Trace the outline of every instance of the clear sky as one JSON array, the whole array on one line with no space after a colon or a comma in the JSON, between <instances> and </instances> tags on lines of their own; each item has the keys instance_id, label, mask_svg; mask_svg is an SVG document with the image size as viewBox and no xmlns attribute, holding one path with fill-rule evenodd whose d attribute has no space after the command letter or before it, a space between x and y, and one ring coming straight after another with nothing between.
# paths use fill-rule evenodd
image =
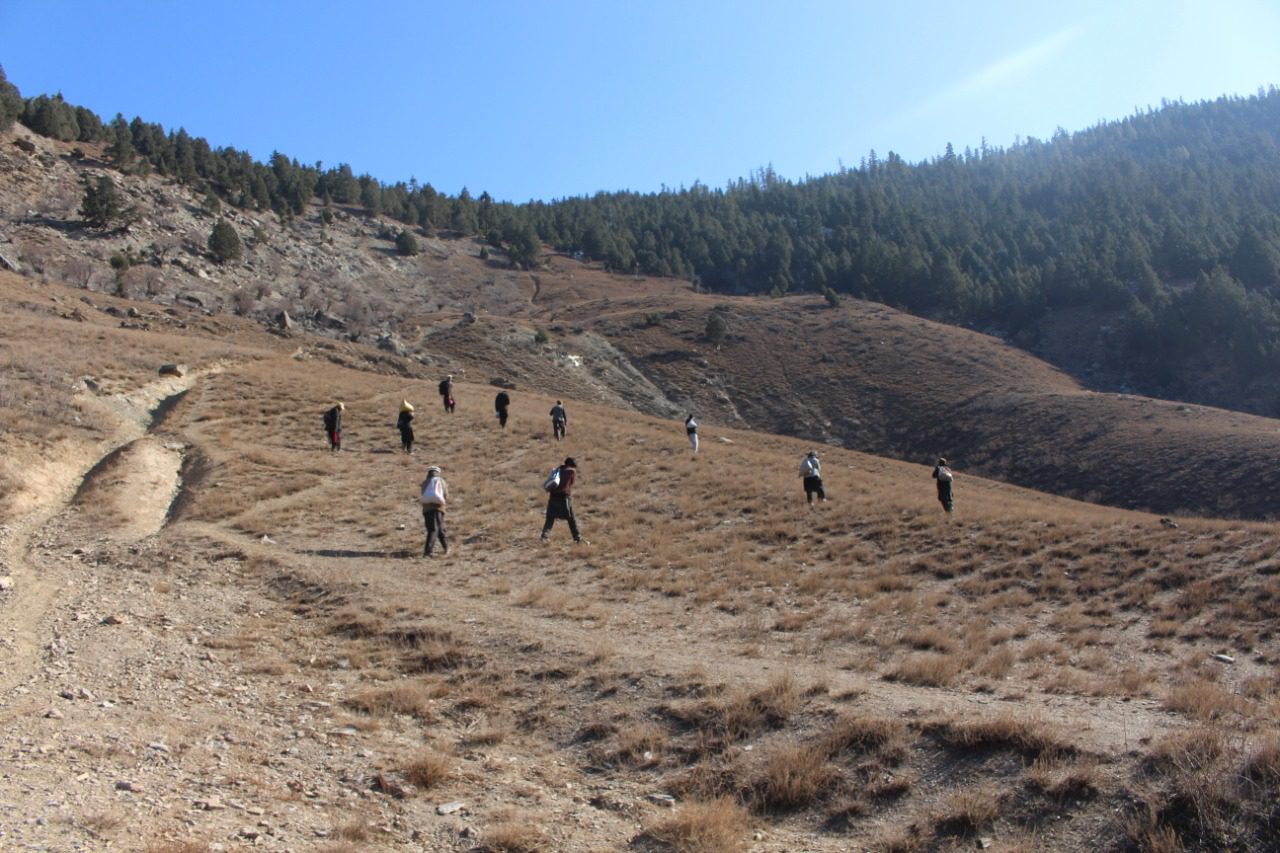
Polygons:
<instances>
[{"instance_id":1,"label":"clear sky","mask_svg":"<svg viewBox=\"0 0 1280 853\"><path fill-rule=\"evenodd\" d=\"M957 149L1081 129L1171 100L1197 101L1280 83L1280 0L945 0L594 0L370 0L360 3L272 0L185 3L172 0L0 0L0 64L25 96L57 93L110 119L118 112L248 151L260 160L277 150L305 163L348 164L387 183L415 178L449 194L487 190L500 200L552 199L610 190L656 191L700 182L716 188L768 165L789 180L829 173L891 150L914 162L940 154L949 141Z\"/></svg>"}]
</instances>

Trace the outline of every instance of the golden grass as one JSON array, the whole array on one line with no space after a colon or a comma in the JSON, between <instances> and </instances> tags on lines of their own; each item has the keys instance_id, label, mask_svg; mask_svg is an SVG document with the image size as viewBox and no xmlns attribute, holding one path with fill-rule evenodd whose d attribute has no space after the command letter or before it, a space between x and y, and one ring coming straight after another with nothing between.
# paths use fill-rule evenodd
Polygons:
<instances>
[{"instance_id":1,"label":"golden grass","mask_svg":"<svg viewBox=\"0 0 1280 853\"><path fill-rule=\"evenodd\" d=\"M676 853L738 853L747 849L749 818L745 809L734 798L722 797L702 802L690 802L678 805L672 815L657 819L646 825L646 834L669 846Z\"/></svg>"}]
</instances>

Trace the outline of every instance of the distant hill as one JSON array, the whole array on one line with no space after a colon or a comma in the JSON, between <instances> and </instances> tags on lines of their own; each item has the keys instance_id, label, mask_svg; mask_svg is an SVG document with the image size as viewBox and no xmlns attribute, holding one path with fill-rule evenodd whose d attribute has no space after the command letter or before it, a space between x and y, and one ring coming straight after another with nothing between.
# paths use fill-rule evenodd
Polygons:
<instances>
[{"instance_id":1,"label":"distant hill","mask_svg":"<svg viewBox=\"0 0 1280 853\"><path fill-rule=\"evenodd\" d=\"M696 291L688 281L610 272L601 264L543 250L532 270L520 269L500 244L450 230L415 231L416 254L402 254L395 243L405 228L360 206L309 201L300 214L239 210L170 175L114 169L108 144L49 139L17 123L0 138L0 251L30 280L72 284L96 300L103 291L153 301L175 322L218 323L223 315L241 314L287 337L306 330L331 339L316 350L328 360L430 381L445 372L575 400L595 402L673 419L695 409L703 422L760 429L926 464L939 452L953 458L959 470L1118 506L1236 517L1271 518L1280 511L1267 479L1256 476L1280 450L1280 426L1276 421L1123 394L1093 394L1078 380L1000 339L854 298L725 296ZM115 188L128 223L94 228L82 212L86 189L105 179ZM217 263L208 240L220 220L236 232L242 257ZM1052 313L1083 337L1100 321L1091 308ZM723 339L708 336L711 317L723 320ZM377 363L354 341L376 345Z\"/></svg>"}]
</instances>

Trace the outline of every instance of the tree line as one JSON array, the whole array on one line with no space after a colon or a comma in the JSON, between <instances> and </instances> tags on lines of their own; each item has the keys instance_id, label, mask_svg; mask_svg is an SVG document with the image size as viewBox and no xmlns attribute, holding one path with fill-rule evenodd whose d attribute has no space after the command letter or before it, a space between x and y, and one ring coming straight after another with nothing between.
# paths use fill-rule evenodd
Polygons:
<instances>
[{"instance_id":1,"label":"tree line","mask_svg":"<svg viewBox=\"0 0 1280 853\"><path fill-rule=\"evenodd\" d=\"M38 133L67 141L102 142L115 168L162 174L240 208L273 211L285 219L303 215L309 204L357 206L414 228L478 236L503 249L519 267L535 267L545 245L587 257L619 273L685 277L706 290L747 294L823 293L834 306L842 294L882 302L914 313L996 332L1035 352L1060 311L1084 306L1108 318L1095 329L1082 330L1089 356L1106 372L1148 393L1225 404L1280 416L1280 396L1255 393L1280 367L1280 89L1192 104L1173 102L1073 134L1060 130L1049 139L953 151L919 164L870 152L857 167L802 181L786 180L767 167L724 188L694 187L652 193L612 192L516 205L464 190L452 197L416 180L386 184L347 165L302 164L276 151L265 164L234 148L212 148L205 139L120 115L108 122L56 95L22 99L0 71L0 126L16 118ZM1197 384L1208 373L1215 379L1210 391Z\"/></svg>"}]
</instances>

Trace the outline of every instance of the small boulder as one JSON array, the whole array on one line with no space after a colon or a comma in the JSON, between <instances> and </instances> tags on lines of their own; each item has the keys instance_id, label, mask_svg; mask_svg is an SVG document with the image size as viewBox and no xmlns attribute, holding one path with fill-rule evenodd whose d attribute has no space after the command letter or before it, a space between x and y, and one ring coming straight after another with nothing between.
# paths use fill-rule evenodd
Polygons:
<instances>
[{"instance_id":1,"label":"small boulder","mask_svg":"<svg viewBox=\"0 0 1280 853\"><path fill-rule=\"evenodd\" d=\"M179 363L167 363L160 366L159 370L159 374L165 376L174 376L181 377L187 374L187 367Z\"/></svg>"}]
</instances>

